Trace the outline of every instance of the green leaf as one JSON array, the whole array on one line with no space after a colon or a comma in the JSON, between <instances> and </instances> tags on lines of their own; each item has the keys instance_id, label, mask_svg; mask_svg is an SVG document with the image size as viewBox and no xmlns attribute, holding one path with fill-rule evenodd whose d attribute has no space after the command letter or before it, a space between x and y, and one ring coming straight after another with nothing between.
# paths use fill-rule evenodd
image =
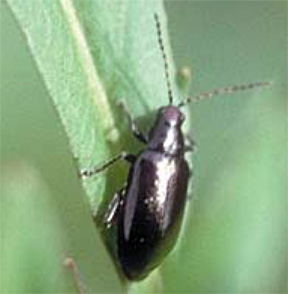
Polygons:
<instances>
[{"instance_id":1,"label":"green leaf","mask_svg":"<svg viewBox=\"0 0 288 294\"><path fill-rule=\"evenodd\" d=\"M168 99L163 62L160 51L154 18L154 13L158 14L161 22L163 42L168 59L170 76L175 76L166 26L166 19L162 1L107 1L39 0L35 1L7 0L25 35L28 45L66 132L73 155L79 163L79 170L101 164L114 155L123 151L134 151L137 147L120 110L116 106L116 100L124 101L140 126L145 126L142 131L147 131L151 125L152 111L168 103ZM112 169L107 177L100 176L82 180L94 216L98 213L102 203L123 185L127 172L120 167ZM155 287L155 282L146 281L145 287L150 293ZM172 81L173 89L176 93L176 84ZM132 291L138 291L135 286Z\"/></svg>"},{"instance_id":2,"label":"green leaf","mask_svg":"<svg viewBox=\"0 0 288 294\"><path fill-rule=\"evenodd\" d=\"M163 37L168 56L170 52L166 30L166 24L162 1L90 1L54 0L50 1L42 0L33 1L7 0L21 27L26 36L28 44L55 106L67 135L73 155L79 162L79 169L87 168L103 163L113 155L134 146L128 142L134 139L130 137L123 140L120 130L127 129L127 123L115 105L117 99L124 100L133 114L136 118L163 104L167 103L167 98L163 62L161 58L153 15L156 11L160 15L163 31ZM102 201L104 190L108 193L105 184L111 188L111 184L105 183L105 177L95 177L83 181L94 215ZM112 176L113 190L121 184L123 178L119 174L125 174L120 170L117 175ZM173 64L169 57L169 64L173 74Z\"/></svg>"},{"instance_id":3,"label":"green leaf","mask_svg":"<svg viewBox=\"0 0 288 294\"><path fill-rule=\"evenodd\" d=\"M166 257L161 272L164 292L175 293L234 293L238 292L287 293L287 202L285 198L287 189L286 143L287 92L286 87L287 74L286 63L286 2L276 1L241 2L237 1L209 1L167 1L167 8L171 11L169 24L175 45L174 52L180 64L192 64L193 82L193 92L246 81L271 80L275 82L272 88L258 91L256 95L250 92L242 92L234 96L207 101L191 106L189 112L193 110L193 134L198 148L194 158L193 183L193 215L187 219L184 235L178 242L179 250ZM109 42L111 48L127 37L111 38L112 26L119 31L119 18L110 17L109 21L98 24L94 21L85 27L85 33L89 47L103 87L107 84L106 76L115 78L105 90L113 94L106 95L117 127L121 132L121 137L115 142L108 130L102 137L102 126L97 134L97 149L88 144L83 148L80 158L81 168L100 163L110 156L129 147L133 138L128 134L122 137L122 129L126 131L126 123L114 105L114 100L121 99L129 101L128 106L135 117L148 114L149 110L166 102L165 85L162 79L163 66L160 56L147 59L147 65L136 73L129 61L130 67L119 72L108 46L102 47ZM18 112L31 106L30 117L37 117L44 107L36 108L31 98L30 104L21 101L21 90L28 96L27 82L20 87L5 100L11 102L10 112L5 107L6 121L6 149L23 154L30 147L30 154L41 156L34 141L28 142L31 121L21 115L15 116L15 104ZM96 195L91 188L90 203L101 203L102 191L111 196L107 191L110 185L113 191L117 190L126 174L119 170L108 172L108 178L100 176L84 182L88 190L94 184ZM93 252L85 251L86 256L76 261L94 260L93 265L85 268L84 272L91 274L90 280L106 280L108 293L115 281L111 275L107 274L108 262L103 265L105 254L96 246ZM115 3L110 0L92 3L100 9L87 8L85 13L79 10L88 6L86 1L73 2L83 29L85 24L84 16L88 18L91 13L96 21L107 5L113 12ZM61 49L51 55L63 55L45 60L45 55L51 54L56 40L52 38L47 48L40 43L45 53L43 62L53 61L51 70L59 66L67 74L67 69L59 61L64 62L74 49L63 53ZM42 4L51 6L53 1L31 1L36 8L31 7L26 16L22 16L26 23L35 22L34 18L42 15ZM44 17L40 18L36 27L41 35L41 30L54 26L53 34L58 37L62 26L61 17L52 24ZM57 93L80 84L75 76L81 67L75 66L66 76L68 87L58 87ZM152 288L153 281L146 281L136 289L133 284L130 292L153 292L159 284L159 279ZM26 63L15 66L17 83L14 78L4 85L6 90L20 84L21 74ZM155 55L158 51L155 28L148 19L143 25L145 32L150 25L153 39L148 49L155 48ZM11 5L18 20L29 1L19 1ZM146 91L153 89L154 79L159 77L162 96L148 96ZM142 42L142 31L138 30L138 22L132 22L131 33L138 42ZM82 234L74 234L72 243L79 242L78 248L80 252L85 238ZM62 164L63 175L56 180L67 188L64 171L72 166ZM136 92L147 78L144 74L154 76L145 89ZM21 135L21 139L10 136L12 124ZM137 51L128 49L123 61L131 58L131 54L138 55ZM47 141L54 139L52 117ZM159 67L154 74L145 70L159 62ZM48 164L50 176L55 178L54 165ZM164 32L164 41L166 41L164 16L159 12ZM99 30L106 30L105 35L95 35L95 29L102 26ZM92 236L94 227L85 228L85 235ZM56 157L47 153L44 161L54 161ZM28 34L29 45L32 49L37 45ZM97 54L102 56L103 65L96 64ZM146 10L146 6L141 8L138 21ZM40 101L38 88L35 93L35 98ZM120 95L122 89L132 96ZM73 94L68 100L82 98ZM60 213L64 214L68 211L65 206ZM39 138L47 133L38 131ZM78 93L80 88L76 86L73 92ZM74 112L67 108L68 116ZM15 121L22 122L20 129ZM29 71L27 80L32 80ZM93 123L88 129L96 128ZM13 56L13 49L7 57ZM75 59L79 55L75 49ZM95 119L96 127L100 123ZM147 0L144 5L151 5Z\"/></svg>"},{"instance_id":4,"label":"green leaf","mask_svg":"<svg viewBox=\"0 0 288 294\"><path fill-rule=\"evenodd\" d=\"M49 194L46 187L37 171L23 163L16 162L2 169L3 174L1 188L1 293L61 293L72 291L72 283L67 280L71 278L64 266L65 254L63 244L64 236L55 211L50 203Z\"/></svg>"}]
</instances>

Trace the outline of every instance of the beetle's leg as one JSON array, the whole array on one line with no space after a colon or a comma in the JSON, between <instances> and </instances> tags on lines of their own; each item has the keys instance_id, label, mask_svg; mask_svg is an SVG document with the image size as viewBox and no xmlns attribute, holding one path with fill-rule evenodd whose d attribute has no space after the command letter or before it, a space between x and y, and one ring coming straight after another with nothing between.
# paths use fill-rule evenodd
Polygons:
<instances>
[{"instance_id":1,"label":"beetle's leg","mask_svg":"<svg viewBox=\"0 0 288 294\"><path fill-rule=\"evenodd\" d=\"M196 144L195 142L189 134L186 134L185 137L185 139L187 142L184 147L184 152L191 152L195 151Z\"/></svg>"},{"instance_id":2,"label":"beetle's leg","mask_svg":"<svg viewBox=\"0 0 288 294\"><path fill-rule=\"evenodd\" d=\"M91 176L103 171L110 166L119 160L125 160L130 163L134 163L135 159L135 155L131 154L128 154L123 152L117 155L108 161L103 164L102 165L93 167L90 169L83 170L79 172L79 176L82 178L84 178L91 177Z\"/></svg>"},{"instance_id":3,"label":"beetle's leg","mask_svg":"<svg viewBox=\"0 0 288 294\"><path fill-rule=\"evenodd\" d=\"M133 134L137 139L145 144L147 144L148 140L146 136L146 135L143 134L139 129L131 115L126 105L123 101L118 101L117 104L122 110L128 119L130 127L131 130Z\"/></svg>"},{"instance_id":4,"label":"beetle's leg","mask_svg":"<svg viewBox=\"0 0 288 294\"><path fill-rule=\"evenodd\" d=\"M107 211L104 216L104 220L103 222L105 227L108 229L113 225L114 225L119 212L120 208L123 204L123 200L125 192L126 192L126 188L124 188L117 192L116 192L113 198L109 204Z\"/></svg>"}]
</instances>

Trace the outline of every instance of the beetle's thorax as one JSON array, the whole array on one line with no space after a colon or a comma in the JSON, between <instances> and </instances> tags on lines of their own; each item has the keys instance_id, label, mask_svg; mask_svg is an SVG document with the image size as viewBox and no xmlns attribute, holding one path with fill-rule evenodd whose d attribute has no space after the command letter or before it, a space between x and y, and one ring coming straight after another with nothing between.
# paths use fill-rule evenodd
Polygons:
<instances>
[{"instance_id":1,"label":"beetle's thorax","mask_svg":"<svg viewBox=\"0 0 288 294\"><path fill-rule=\"evenodd\" d=\"M182 132L181 127L183 122L185 118L183 113L177 107L173 106L167 106L159 109L156 120L149 134L148 149L153 150L159 152L166 153L170 155L177 155L183 153L184 145L184 141Z\"/></svg>"}]
</instances>

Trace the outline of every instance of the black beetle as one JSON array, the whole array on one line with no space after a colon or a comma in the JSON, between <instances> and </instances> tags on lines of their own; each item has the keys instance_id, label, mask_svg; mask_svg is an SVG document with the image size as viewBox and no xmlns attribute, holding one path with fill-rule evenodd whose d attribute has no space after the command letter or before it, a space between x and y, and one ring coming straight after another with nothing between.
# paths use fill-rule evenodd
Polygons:
<instances>
[{"instance_id":1,"label":"black beetle","mask_svg":"<svg viewBox=\"0 0 288 294\"><path fill-rule=\"evenodd\" d=\"M124 159L131 164L126 187L115 194L104 217L104 224L108 228L114 223L117 227L117 251L118 261L125 276L130 280L140 280L144 278L155 268L159 265L174 246L180 230L186 200L188 183L190 172L187 162L184 157L185 153L193 150L194 143L191 139L189 144L185 143L182 127L185 117L179 108L192 101L209 98L213 95L223 94L270 84L267 82L252 83L244 85L237 85L213 90L184 100L177 106L173 106L172 92L169 80L167 60L163 45L158 17L155 13L155 18L159 44L164 61L166 80L168 89L169 105L159 109L155 122L147 137L139 130L125 107L121 104L129 119L132 131L136 138L146 144L146 148L136 156L131 154L121 153L103 165L92 169L80 172L82 177L87 177L102 171L113 163L120 159Z\"/></svg>"}]
</instances>

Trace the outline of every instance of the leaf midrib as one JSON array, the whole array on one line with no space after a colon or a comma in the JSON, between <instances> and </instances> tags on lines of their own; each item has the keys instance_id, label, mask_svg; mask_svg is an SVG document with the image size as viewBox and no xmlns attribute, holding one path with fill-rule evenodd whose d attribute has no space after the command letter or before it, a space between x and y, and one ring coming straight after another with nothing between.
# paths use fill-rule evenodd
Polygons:
<instances>
[{"instance_id":1,"label":"leaf midrib","mask_svg":"<svg viewBox=\"0 0 288 294\"><path fill-rule=\"evenodd\" d=\"M67 26L70 30L75 42L76 47L83 69L83 70L87 77L88 86L91 92L92 102L95 106L95 109L103 127L103 132L106 139L113 142L117 141L119 138L119 132L116 127L116 123L109 103L108 98L99 77L97 70L94 64L87 40L83 32L83 29L80 22L73 4L71 0L59 0L64 15L64 19L67 23Z\"/></svg>"}]
</instances>

